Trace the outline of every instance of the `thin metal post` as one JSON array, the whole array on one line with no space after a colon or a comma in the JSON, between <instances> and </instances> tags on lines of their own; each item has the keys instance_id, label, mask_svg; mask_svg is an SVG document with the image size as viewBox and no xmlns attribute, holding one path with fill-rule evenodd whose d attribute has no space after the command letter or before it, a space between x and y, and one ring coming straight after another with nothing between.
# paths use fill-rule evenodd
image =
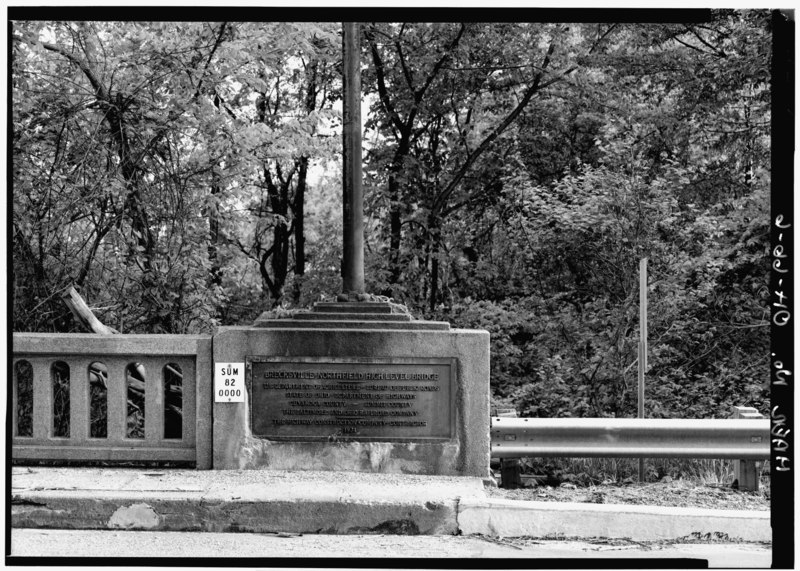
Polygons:
<instances>
[{"instance_id":1,"label":"thin metal post","mask_svg":"<svg viewBox=\"0 0 800 571\"><path fill-rule=\"evenodd\" d=\"M647 366L647 258L642 258L639 266L640 284L640 329L638 379L637 418L644 419L645 417L644 403L645 393L645 373ZM645 458L639 458L639 478L640 482L645 482Z\"/></svg>"},{"instance_id":2,"label":"thin metal post","mask_svg":"<svg viewBox=\"0 0 800 571\"><path fill-rule=\"evenodd\" d=\"M362 159L361 143L360 50L359 23L342 23L343 37L343 231L343 257L342 264L343 292L364 293L363 221L363 200L361 175Z\"/></svg>"},{"instance_id":3,"label":"thin metal post","mask_svg":"<svg viewBox=\"0 0 800 571\"><path fill-rule=\"evenodd\" d=\"M739 490L748 491L758 491L759 487L760 473L761 463L754 460L748 460L736 459L733 461L734 479L734 483ZM754 407L746 407L734 406L734 419L763 419L764 417Z\"/></svg>"}]
</instances>

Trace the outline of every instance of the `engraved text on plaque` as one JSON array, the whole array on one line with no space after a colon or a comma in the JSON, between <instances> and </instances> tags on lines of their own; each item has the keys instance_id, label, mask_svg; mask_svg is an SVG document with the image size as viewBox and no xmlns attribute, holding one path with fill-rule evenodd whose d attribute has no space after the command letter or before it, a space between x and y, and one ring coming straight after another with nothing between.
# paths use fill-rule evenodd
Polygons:
<instances>
[{"instance_id":1,"label":"engraved text on plaque","mask_svg":"<svg viewBox=\"0 0 800 571\"><path fill-rule=\"evenodd\" d=\"M386 359L307 357L273 357L247 356L247 383L251 393L251 422L253 435L261 438L291 440L311 440L337 438L363 440L436 440L452 438L453 413L452 390L456 368L454 359L398 358Z\"/></svg>"}]
</instances>

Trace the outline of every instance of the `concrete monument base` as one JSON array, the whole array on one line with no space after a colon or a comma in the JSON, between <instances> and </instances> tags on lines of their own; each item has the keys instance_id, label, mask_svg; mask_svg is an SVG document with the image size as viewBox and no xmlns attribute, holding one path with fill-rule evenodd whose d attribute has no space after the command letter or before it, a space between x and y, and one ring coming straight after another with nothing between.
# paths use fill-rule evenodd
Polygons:
<instances>
[{"instance_id":1,"label":"concrete monument base","mask_svg":"<svg viewBox=\"0 0 800 571\"><path fill-rule=\"evenodd\" d=\"M218 469L257 469L347 471L488 477L490 449L489 424L489 334L484 331L450 329L449 323L414 321L406 314L391 313L390 304L346 302L316 305L312 312L297 314L290 319L260 320L252 327L222 327L214 338L214 364L243 362L247 374L244 402L214 402L213 468Z\"/></svg>"}]
</instances>

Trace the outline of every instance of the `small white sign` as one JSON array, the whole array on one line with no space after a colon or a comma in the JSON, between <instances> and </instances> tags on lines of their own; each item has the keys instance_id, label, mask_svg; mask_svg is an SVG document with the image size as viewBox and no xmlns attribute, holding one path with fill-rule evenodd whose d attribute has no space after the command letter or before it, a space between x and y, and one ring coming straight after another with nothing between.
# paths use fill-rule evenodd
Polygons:
<instances>
[{"instance_id":1,"label":"small white sign","mask_svg":"<svg viewBox=\"0 0 800 571\"><path fill-rule=\"evenodd\" d=\"M214 388L215 402L244 402L245 382L245 363L215 363L215 383Z\"/></svg>"}]
</instances>

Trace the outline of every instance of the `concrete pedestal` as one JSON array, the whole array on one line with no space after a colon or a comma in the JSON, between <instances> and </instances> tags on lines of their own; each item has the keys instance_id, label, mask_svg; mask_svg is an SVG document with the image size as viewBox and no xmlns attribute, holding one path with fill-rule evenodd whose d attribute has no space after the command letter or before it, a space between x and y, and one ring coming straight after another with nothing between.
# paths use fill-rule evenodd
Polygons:
<instances>
[{"instance_id":1,"label":"concrete pedestal","mask_svg":"<svg viewBox=\"0 0 800 571\"><path fill-rule=\"evenodd\" d=\"M450 329L448 323L414 321L404 314L391 313L389 304L352 303L318 304L312 312L295 315L292 319L260 320L252 327L222 327L214 338L214 359L215 363L247 363L247 388L243 402L214 402L213 468L221 469L325 470L488 477L490 450L489 419L489 334L484 331ZM331 409L296 408L286 411L285 406L322 407L335 404L317 397L329 394L342 400L339 405L353 407L347 396L358 398L360 389L367 398L384 400L357 403L350 414L368 414L366 423L387 420L381 429L354 430L331 422ZM435 367L450 374L439 374L435 393L415 393L423 384L407 380L426 377L413 372ZM426 433L427 428L393 428L390 414L412 414L426 425L437 428ZM291 392L292 387L302 391L306 382L319 389L330 383L332 393ZM272 431L261 427L288 422L307 423L294 430L286 425ZM379 379L342 385L337 379L351 378ZM384 379L407 377L406 387ZM262 387L287 387L286 393L279 390L264 391ZM290 421L278 417L283 413L297 414ZM283 400L306 394L311 400ZM370 437L347 434L348 430L365 433ZM415 404L395 404L402 397ZM272 407L270 395L282 402ZM382 376L381 367L393 373ZM335 373L319 373L325 367ZM313 382L302 376L318 376ZM347 419L342 424L363 422Z\"/></svg>"}]
</instances>

